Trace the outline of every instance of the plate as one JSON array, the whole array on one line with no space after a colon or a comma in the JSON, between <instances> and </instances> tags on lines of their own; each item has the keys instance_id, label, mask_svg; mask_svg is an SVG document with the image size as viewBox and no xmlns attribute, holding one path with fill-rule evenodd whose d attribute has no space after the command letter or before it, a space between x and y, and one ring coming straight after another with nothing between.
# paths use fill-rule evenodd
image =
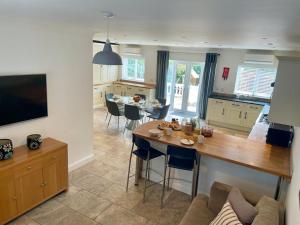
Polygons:
<instances>
[{"instance_id":1,"label":"plate","mask_svg":"<svg viewBox=\"0 0 300 225\"><path fill-rule=\"evenodd\" d=\"M181 144L182 144L190 146L194 144L194 142L195 141L186 139L182 139L180 140Z\"/></svg>"}]
</instances>

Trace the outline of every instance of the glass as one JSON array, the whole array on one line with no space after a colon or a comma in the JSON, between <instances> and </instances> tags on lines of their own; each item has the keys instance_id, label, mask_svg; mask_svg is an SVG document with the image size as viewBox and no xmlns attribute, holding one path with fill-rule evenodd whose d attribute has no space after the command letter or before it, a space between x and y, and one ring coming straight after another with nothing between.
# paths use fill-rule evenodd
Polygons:
<instances>
[{"instance_id":1,"label":"glass","mask_svg":"<svg viewBox=\"0 0 300 225\"><path fill-rule=\"evenodd\" d=\"M199 87L202 71L202 65L198 64L193 64L195 65L192 65L190 77L189 82L189 89L188 98L187 111L192 112L196 112L197 110L197 104L199 92Z\"/></svg>"},{"instance_id":2,"label":"glass","mask_svg":"<svg viewBox=\"0 0 300 225\"><path fill-rule=\"evenodd\" d=\"M184 86L186 74L186 64L180 64L180 63L176 65L176 69L175 86L175 91L174 95L173 108L176 110L182 110L183 96L184 90Z\"/></svg>"}]
</instances>

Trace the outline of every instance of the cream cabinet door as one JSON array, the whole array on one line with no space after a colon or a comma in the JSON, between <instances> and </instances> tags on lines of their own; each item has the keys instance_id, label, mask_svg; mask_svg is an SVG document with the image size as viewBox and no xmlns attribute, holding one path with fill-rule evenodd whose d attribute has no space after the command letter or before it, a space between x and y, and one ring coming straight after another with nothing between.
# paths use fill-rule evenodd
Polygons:
<instances>
[{"instance_id":1,"label":"cream cabinet door","mask_svg":"<svg viewBox=\"0 0 300 225\"><path fill-rule=\"evenodd\" d=\"M226 122L224 121L227 114L227 108L226 110L227 105L226 103L227 101L216 99L209 99L208 103L207 116L207 120L221 122Z\"/></svg>"},{"instance_id":2,"label":"cream cabinet door","mask_svg":"<svg viewBox=\"0 0 300 225\"><path fill-rule=\"evenodd\" d=\"M245 111L245 105L241 103L234 102L230 102L227 107L228 109L228 116L226 118L226 123L232 124L233 125L240 126L242 125L243 113L244 109Z\"/></svg>"},{"instance_id":3,"label":"cream cabinet door","mask_svg":"<svg viewBox=\"0 0 300 225\"><path fill-rule=\"evenodd\" d=\"M249 104L246 109L243 113L243 126L248 128L252 128L253 127L261 112L263 108L263 106L259 105Z\"/></svg>"}]
</instances>

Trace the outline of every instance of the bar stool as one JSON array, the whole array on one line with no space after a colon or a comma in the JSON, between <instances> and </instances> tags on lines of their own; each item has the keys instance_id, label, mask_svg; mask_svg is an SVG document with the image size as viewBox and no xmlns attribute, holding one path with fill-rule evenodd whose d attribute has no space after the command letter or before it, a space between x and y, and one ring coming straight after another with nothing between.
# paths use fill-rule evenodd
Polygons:
<instances>
[{"instance_id":1,"label":"bar stool","mask_svg":"<svg viewBox=\"0 0 300 225\"><path fill-rule=\"evenodd\" d=\"M170 176L171 168L190 171L193 171L192 189L191 193L192 199L194 195L194 190L196 183L195 183L197 179L195 177L195 169L198 168L197 165L197 153L195 149L188 148L182 147L177 147L169 145L168 144L167 150L167 154L165 158L165 164L164 173L163 186L161 198L161 209L163 206L164 195L165 189L166 173L168 168L167 188L168 187L169 189L169 185L170 179L175 179L177 178L170 178ZM184 181L190 183L192 182L183 179L176 179L178 180Z\"/></svg>"},{"instance_id":2,"label":"bar stool","mask_svg":"<svg viewBox=\"0 0 300 225\"><path fill-rule=\"evenodd\" d=\"M154 183L147 186L147 182L150 178L150 173L149 173L151 169L150 166L150 160L154 159L161 156L165 156L165 154L151 147L149 142L145 140L134 135L133 134L132 141L132 147L130 155L128 171L126 189L126 193L128 190L129 178L136 175L137 174L130 175L131 162L133 153L136 157L137 157L145 161L146 161L145 177L144 190L143 197L143 201L145 201L145 199L146 189L153 185ZM135 151L134 149L134 145L136 145L137 149ZM156 182L156 183L160 183L161 182Z\"/></svg>"}]
</instances>

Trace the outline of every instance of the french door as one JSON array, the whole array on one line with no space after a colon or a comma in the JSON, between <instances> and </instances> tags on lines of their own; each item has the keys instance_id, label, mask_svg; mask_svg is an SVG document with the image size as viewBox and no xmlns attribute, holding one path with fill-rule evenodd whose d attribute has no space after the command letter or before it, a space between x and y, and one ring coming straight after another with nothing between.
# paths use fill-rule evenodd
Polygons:
<instances>
[{"instance_id":1,"label":"french door","mask_svg":"<svg viewBox=\"0 0 300 225\"><path fill-rule=\"evenodd\" d=\"M170 105L170 110L183 113L198 113L198 104L203 72L204 67L204 63L199 62L195 62L177 61L170 60L167 81L167 101Z\"/></svg>"}]
</instances>

